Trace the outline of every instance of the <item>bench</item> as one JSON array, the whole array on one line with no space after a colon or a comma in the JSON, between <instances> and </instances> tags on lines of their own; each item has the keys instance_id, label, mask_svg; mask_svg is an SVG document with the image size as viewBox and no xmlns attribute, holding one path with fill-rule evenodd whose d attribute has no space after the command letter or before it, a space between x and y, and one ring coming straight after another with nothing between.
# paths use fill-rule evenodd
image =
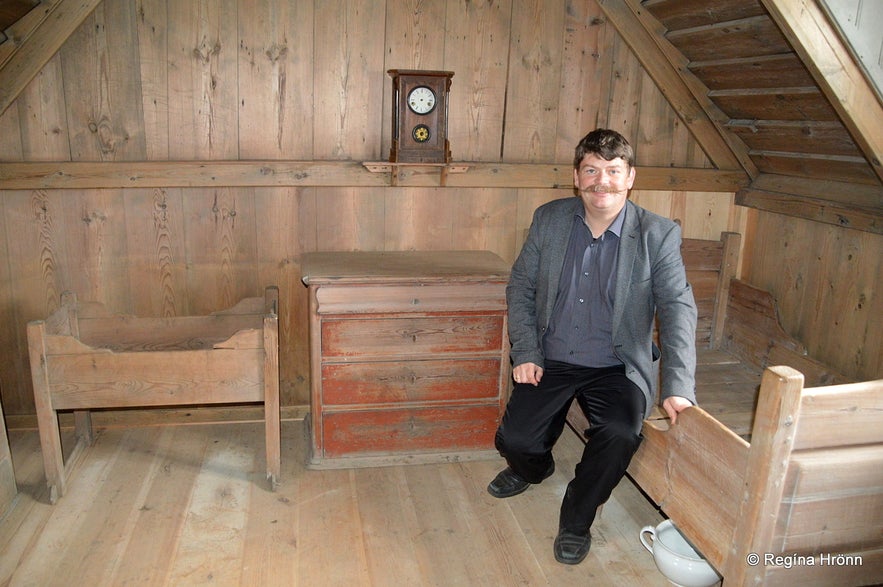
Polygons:
<instances>
[{"instance_id":1,"label":"bench","mask_svg":"<svg viewBox=\"0 0 883 587\"><path fill-rule=\"evenodd\" d=\"M883 575L883 535L879 511L883 511L883 480L877 472L883 464L883 440L880 416L883 411L883 381L856 383L808 355L806 348L782 330L772 295L734 277L738 235L724 233L720 242L684 239L683 256L700 314L697 335L697 396L701 407L688 408L670 430L664 413L657 405L643 426L644 439L629 467L628 474L723 575L725 584L865 584L878 582ZM585 441L586 418L575 404L568 415L568 424ZM744 562L749 553L762 553L774 557L753 567ZM861 564L837 565L837 561Z\"/></svg>"},{"instance_id":2,"label":"bench","mask_svg":"<svg viewBox=\"0 0 883 587\"><path fill-rule=\"evenodd\" d=\"M149 318L110 314L103 305L94 302L78 303L75 293L64 292L60 307L45 320L30 321L27 328L29 354L42 454L51 504L65 494L68 477L84 448L93 443L90 409L152 407L264 402L267 479L275 490L280 472L280 420L278 330L278 288L268 286L263 297L246 298L228 309L205 316ZM62 451L57 412L73 410L77 442L66 460Z\"/></svg>"}]
</instances>

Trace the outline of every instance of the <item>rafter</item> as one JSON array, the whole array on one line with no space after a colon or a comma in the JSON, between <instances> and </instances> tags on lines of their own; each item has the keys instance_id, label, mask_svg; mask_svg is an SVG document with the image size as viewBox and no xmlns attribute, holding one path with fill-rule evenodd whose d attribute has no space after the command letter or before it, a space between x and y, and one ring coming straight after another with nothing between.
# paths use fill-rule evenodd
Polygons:
<instances>
[{"instance_id":1,"label":"rafter","mask_svg":"<svg viewBox=\"0 0 883 587\"><path fill-rule=\"evenodd\" d=\"M7 56L0 69L0 116L11 105L22 91L56 53L68 38L103 0L58 0L54 2L43 2L26 16L36 20L32 29L23 32L22 38L12 38L3 43L13 43L13 49Z\"/></svg>"}]
</instances>

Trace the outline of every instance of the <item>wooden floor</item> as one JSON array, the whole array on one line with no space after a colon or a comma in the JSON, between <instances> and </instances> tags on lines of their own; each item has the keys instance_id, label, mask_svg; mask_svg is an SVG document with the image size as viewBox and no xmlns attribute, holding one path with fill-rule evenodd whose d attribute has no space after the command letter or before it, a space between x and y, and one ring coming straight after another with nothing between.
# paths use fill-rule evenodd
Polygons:
<instances>
[{"instance_id":1,"label":"wooden floor","mask_svg":"<svg viewBox=\"0 0 883 587\"><path fill-rule=\"evenodd\" d=\"M302 421L283 422L283 478L279 492L268 492L264 478L262 424L256 423L116 428L102 429L75 469L67 494L54 507L48 504L36 431L11 430L9 434L20 492L16 505L0 524L0 584L5 585L321 585L497 586L508 585L668 585L638 539L640 529L664 519L627 478L618 486L593 529L593 549L581 566L566 566L555 562L552 551L560 500L582 447L575 435L566 431L556 449L557 471L549 480L507 501L491 498L484 488L503 465L503 460L345 470L306 470L303 465L305 450Z\"/></svg>"}]
</instances>

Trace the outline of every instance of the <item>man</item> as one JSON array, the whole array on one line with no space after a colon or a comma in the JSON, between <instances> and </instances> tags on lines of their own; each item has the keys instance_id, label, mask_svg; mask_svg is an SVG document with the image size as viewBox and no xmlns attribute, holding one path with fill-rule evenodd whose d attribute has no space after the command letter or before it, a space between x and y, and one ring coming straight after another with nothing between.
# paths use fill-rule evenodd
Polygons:
<instances>
[{"instance_id":1,"label":"man","mask_svg":"<svg viewBox=\"0 0 883 587\"><path fill-rule=\"evenodd\" d=\"M599 128L585 136L575 149L573 182L579 196L549 202L535 211L529 234L511 272L507 295L514 388L496 436L496 446L509 465L487 486L490 494L501 499L518 494L554 473L553 446L562 432L570 404L575 398L589 421L588 442L563 499L554 547L555 559L564 564L579 564L592 546L590 530L596 512L622 478L641 439L641 427L655 400L660 350L653 342L654 315L658 317L661 354L661 404L673 423L681 411L695 403L695 351L696 307L680 253L681 233L677 223L642 209L627 199L635 178L634 151L624 137L614 131Z\"/></svg>"}]
</instances>

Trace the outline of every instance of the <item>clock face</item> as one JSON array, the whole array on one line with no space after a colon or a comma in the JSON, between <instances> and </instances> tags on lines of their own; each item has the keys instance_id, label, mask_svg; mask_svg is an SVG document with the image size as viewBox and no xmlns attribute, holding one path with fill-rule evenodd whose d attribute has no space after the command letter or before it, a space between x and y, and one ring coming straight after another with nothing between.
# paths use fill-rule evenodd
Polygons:
<instances>
[{"instance_id":1,"label":"clock face","mask_svg":"<svg viewBox=\"0 0 883 587\"><path fill-rule=\"evenodd\" d=\"M410 91L407 97L407 102L410 109L417 114L428 114L436 107L436 96L431 88L424 86L419 86Z\"/></svg>"}]
</instances>

